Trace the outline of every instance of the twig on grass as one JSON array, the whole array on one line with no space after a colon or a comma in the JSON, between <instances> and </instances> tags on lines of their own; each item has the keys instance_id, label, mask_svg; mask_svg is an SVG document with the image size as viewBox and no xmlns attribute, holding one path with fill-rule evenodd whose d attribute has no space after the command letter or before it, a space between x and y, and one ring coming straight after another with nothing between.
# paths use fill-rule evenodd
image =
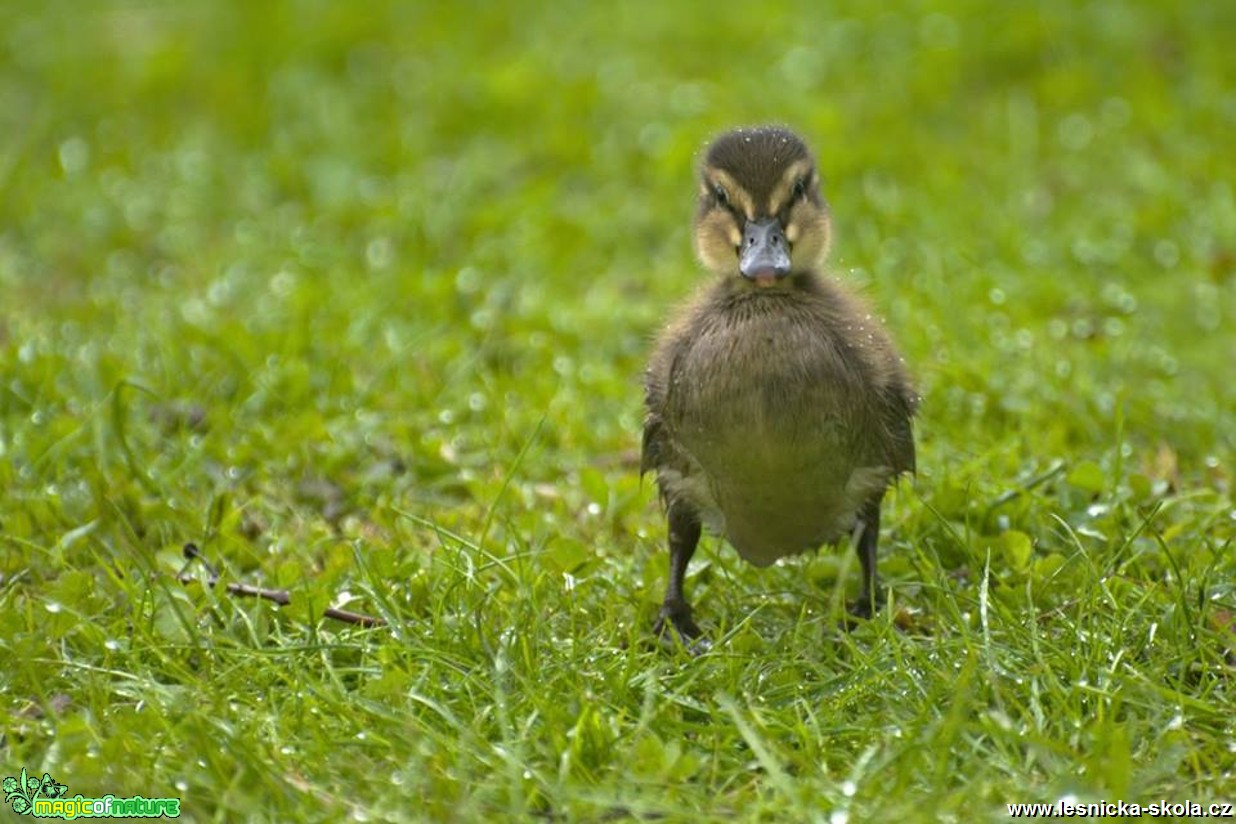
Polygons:
<instances>
[{"instance_id":1,"label":"twig on grass","mask_svg":"<svg viewBox=\"0 0 1236 824\"><path fill-rule=\"evenodd\" d=\"M187 562L175 578L182 584L201 582L213 588L219 584L219 574L217 569L209 563L195 544L191 542L185 544L182 550ZM286 590L265 589L241 583L226 583L226 593L240 597L253 597L271 601L283 607L291 603L290 593ZM386 626L386 621L382 618L335 608L329 607L323 611L324 617L365 627ZM210 574L208 578L203 579L188 574L188 569L195 561L203 564Z\"/></svg>"},{"instance_id":2,"label":"twig on grass","mask_svg":"<svg viewBox=\"0 0 1236 824\"><path fill-rule=\"evenodd\" d=\"M987 509L988 514L1000 507L1012 501L1061 474L1067 470L1069 464L1062 460L1057 460L1042 473L1027 480L1015 488L1008 490L989 503Z\"/></svg>"}]
</instances>

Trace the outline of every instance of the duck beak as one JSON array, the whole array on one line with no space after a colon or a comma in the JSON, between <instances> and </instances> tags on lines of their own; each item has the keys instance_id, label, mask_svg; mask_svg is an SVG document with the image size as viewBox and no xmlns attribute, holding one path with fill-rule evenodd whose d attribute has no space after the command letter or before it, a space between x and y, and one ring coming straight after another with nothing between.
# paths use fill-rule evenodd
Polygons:
<instances>
[{"instance_id":1,"label":"duck beak","mask_svg":"<svg viewBox=\"0 0 1236 824\"><path fill-rule=\"evenodd\" d=\"M788 275L791 268L789 245L779 221L775 217L759 221L751 220L746 223L743 233L743 244L740 255L739 268L742 275L760 286L769 286Z\"/></svg>"}]
</instances>

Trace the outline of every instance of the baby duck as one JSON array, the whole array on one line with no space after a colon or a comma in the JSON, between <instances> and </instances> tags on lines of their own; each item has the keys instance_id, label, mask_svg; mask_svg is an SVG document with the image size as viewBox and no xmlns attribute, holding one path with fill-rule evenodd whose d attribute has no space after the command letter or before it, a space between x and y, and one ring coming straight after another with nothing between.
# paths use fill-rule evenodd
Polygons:
<instances>
[{"instance_id":1,"label":"baby duck","mask_svg":"<svg viewBox=\"0 0 1236 824\"><path fill-rule=\"evenodd\" d=\"M727 539L744 559L760 567L852 534L862 570L862 593L850 612L868 618L879 604L876 565L881 499L898 474L915 471L915 449L911 423L918 399L891 339L859 299L817 272L830 248L831 222L812 156L802 140L786 128L767 126L734 130L719 136L706 151L700 171L694 235L698 258L719 277L687 304L659 337L645 376L646 408L640 473L655 471L668 522L670 577L654 632L665 639L671 627L686 643L701 638L682 585L703 527Z\"/></svg>"}]
</instances>

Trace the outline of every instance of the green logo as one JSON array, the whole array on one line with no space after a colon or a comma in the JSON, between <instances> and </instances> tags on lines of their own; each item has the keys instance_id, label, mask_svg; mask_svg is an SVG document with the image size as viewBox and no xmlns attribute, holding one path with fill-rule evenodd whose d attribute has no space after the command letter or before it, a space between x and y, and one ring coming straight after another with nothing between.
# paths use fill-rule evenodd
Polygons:
<instances>
[{"instance_id":1,"label":"green logo","mask_svg":"<svg viewBox=\"0 0 1236 824\"><path fill-rule=\"evenodd\" d=\"M5 796L4 802L12 805L14 812L44 818L74 819L80 817L101 817L116 818L139 817L180 817L180 798L146 798L139 796L120 798L110 794L99 798L84 798L81 794L71 797L67 796L68 786L55 782L47 772L41 779L29 776L23 767L20 776L6 776L0 784Z\"/></svg>"},{"instance_id":2,"label":"green logo","mask_svg":"<svg viewBox=\"0 0 1236 824\"><path fill-rule=\"evenodd\" d=\"M39 799L53 799L63 797L67 792L67 786L55 782L47 772L41 779L28 777L24 767L19 777L4 777L0 785L5 795L5 803L10 803L15 813L28 814L33 811L35 801Z\"/></svg>"}]
</instances>

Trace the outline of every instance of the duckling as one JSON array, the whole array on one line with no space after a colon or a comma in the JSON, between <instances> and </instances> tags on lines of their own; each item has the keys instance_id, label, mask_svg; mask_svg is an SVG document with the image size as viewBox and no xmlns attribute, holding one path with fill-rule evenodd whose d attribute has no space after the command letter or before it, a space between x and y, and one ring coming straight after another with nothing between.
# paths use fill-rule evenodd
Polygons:
<instances>
[{"instance_id":1,"label":"duckling","mask_svg":"<svg viewBox=\"0 0 1236 824\"><path fill-rule=\"evenodd\" d=\"M685 643L706 645L684 593L684 577L704 528L725 538L745 560L760 567L852 534L862 573L861 594L850 612L868 618L880 604L876 567L881 500L896 476L916 469L912 419L919 401L892 341L861 300L818 272L828 254L832 233L830 211L819 190L819 173L805 142L786 128L766 126L733 130L720 136L707 148L700 170L694 241L699 261L718 276L683 307L657 340L645 377L646 408L640 473L655 472L668 523L670 578L654 632L668 640L671 628Z\"/></svg>"}]
</instances>

